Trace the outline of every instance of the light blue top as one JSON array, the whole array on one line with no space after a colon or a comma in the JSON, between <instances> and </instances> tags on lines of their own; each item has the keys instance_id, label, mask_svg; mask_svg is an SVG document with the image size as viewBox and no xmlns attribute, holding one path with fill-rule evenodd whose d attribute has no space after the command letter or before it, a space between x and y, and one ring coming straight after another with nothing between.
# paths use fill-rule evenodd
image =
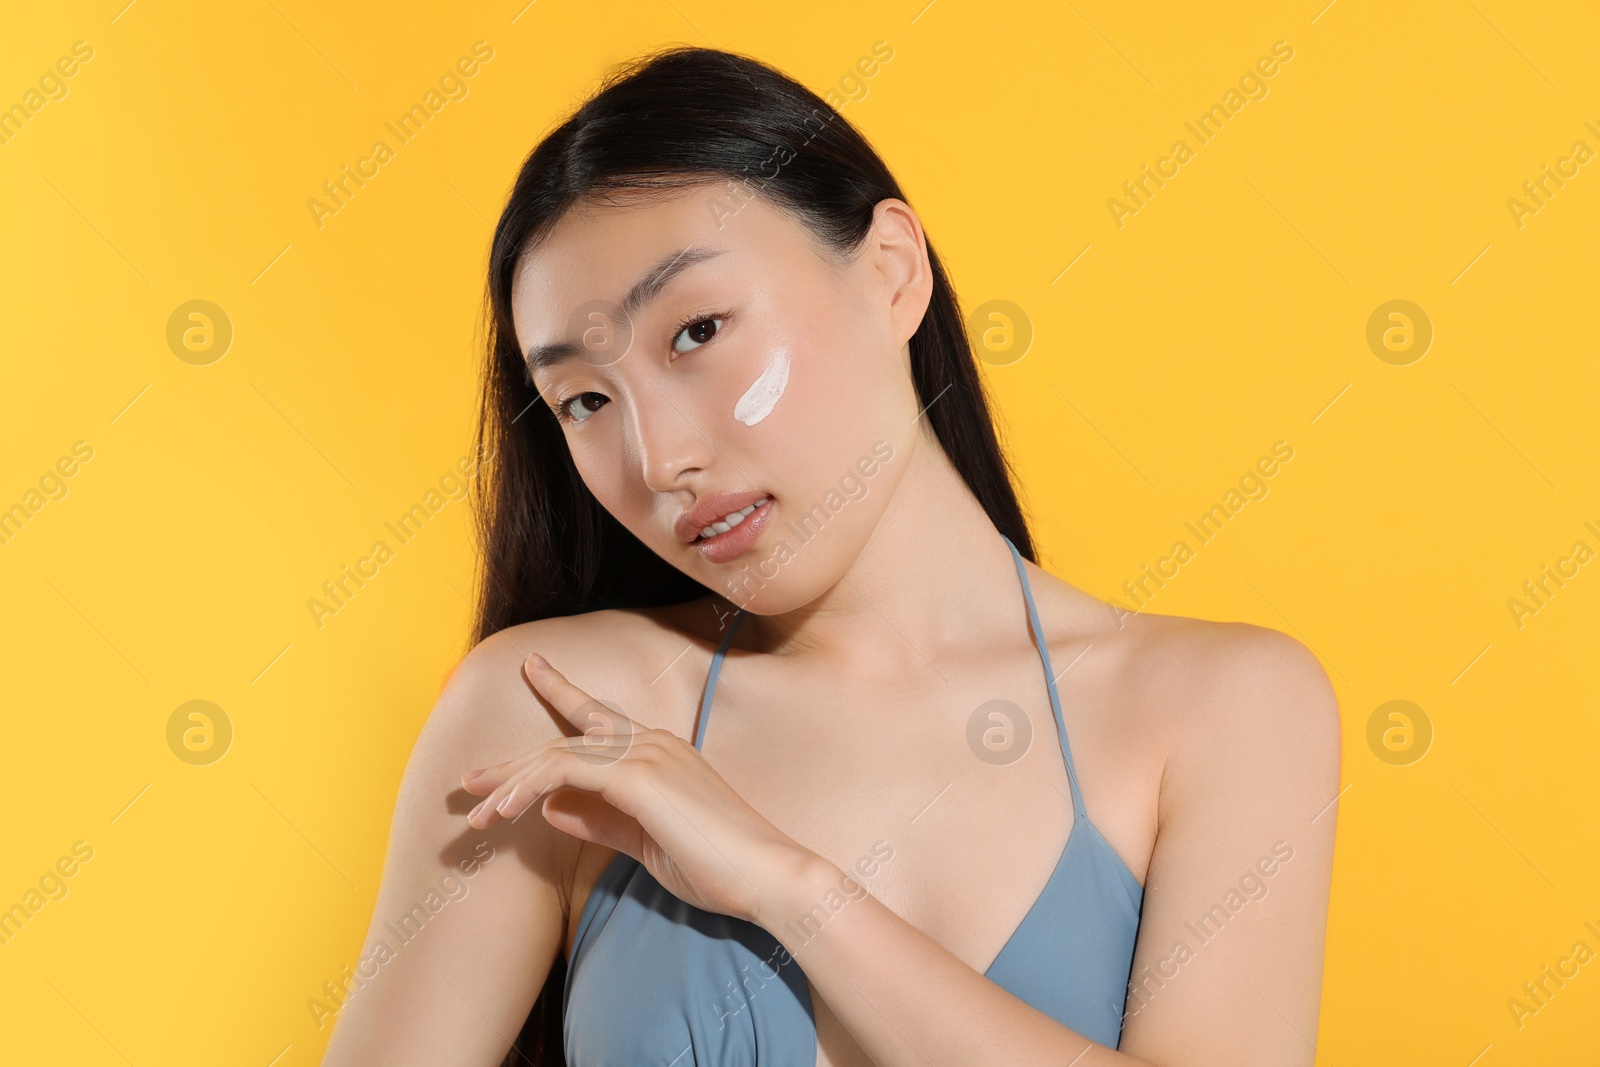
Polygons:
<instances>
[{"instance_id":1,"label":"light blue top","mask_svg":"<svg viewBox=\"0 0 1600 1067\"><path fill-rule=\"evenodd\" d=\"M570 1067L616 1067L622 1065L816 1067L817 1049L813 1007L805 975L776 938L757 924L690 906L668 891L636 860L621 852L601 874L580 915L563 997L565 1054ZM1055 681L1023 561L1014 544L1002 535L1014 558L1027 603L1029 623L1041 661L1071 789L1075 820L1050 879L985 975L1001 987L1080 1034L1112 1049L1118 1045L1143 897L1139 881L1087 817L1073 764ZM736 613L713 658L693 742L702 747L716 682L726 650L746 612Z\"/></svg>"}]
</instances>

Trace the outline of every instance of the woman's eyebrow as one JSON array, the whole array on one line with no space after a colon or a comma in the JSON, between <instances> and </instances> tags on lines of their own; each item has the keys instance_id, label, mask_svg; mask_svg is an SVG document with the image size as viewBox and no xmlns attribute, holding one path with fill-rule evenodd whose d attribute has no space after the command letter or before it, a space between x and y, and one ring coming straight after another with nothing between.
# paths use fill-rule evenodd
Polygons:
<instances>
[{"instance_id":1,"label":"woman's eyebrow","mask_svg":"<svg viewBox=\"0 0 1600 1067\"><path fill-rule=\"evenodd\" d=\"M723 254L724 249L711 249L692 245L666 256L645 271L624 296L619 306L619 313L622 321L629 321L655 298L676 275L689 267ZM564 340L531 347L526 356L527 376L530 381L534 371L552 366L578 355L584 350L583 342L575 340Z\"/></svg>"}]
</instances>

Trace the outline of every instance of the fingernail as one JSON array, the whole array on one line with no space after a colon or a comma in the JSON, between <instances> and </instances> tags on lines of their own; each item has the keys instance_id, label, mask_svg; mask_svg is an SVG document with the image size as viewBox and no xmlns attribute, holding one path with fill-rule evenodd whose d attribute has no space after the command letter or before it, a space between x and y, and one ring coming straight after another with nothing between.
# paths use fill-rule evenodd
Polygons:
<instances>
[{"instance_id":1,"label":"fingernail","mask_svg":"<svg viewBox=\"0 0 1600 1067\"><path fill-rule=\"evenodd\" d=\"M486 798L473 808L468 817L470 820L478 816L488 802L488 798Z\"/></svg>"},{"instance_id":2,"label":"fingernail","mask_svg":"<svg viewBox=\"0 0 1600 1067\"><path fill-rule=\"evenodd\" d=\"M509 804L513 798L514 792L506 795L500 803L496 806L496 810L502 813Z\"/></svg>"},{"instance_id":3,"label":"fingernail","mask_svg":"<svg viewBox=\"0 0 1600 1067\"><path fill-rule=\"evenodd\" d=\"M539 653L534 653L529 656L528 661L529 665L541 672L549 668L549 663Z\"/></svg>"}]
</instances>

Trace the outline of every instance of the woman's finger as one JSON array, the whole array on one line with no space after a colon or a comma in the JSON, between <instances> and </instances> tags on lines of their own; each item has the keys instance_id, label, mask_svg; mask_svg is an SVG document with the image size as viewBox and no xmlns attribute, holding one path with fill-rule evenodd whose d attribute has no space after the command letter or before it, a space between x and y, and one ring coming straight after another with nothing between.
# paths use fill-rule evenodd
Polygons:
<instances>
[{"instance_id":1,"label":"woman's finger","mask_svg":"<svg viewBox=\"0 0 1600 1067\"><path fill-rule=\"evenodd\" d=\"M526 777L518 776L494 789L468 813L468 823L475 828L484 829L492 826L501 818L512 821L523 813L532 802L545 792Z\"/></svg>"},{"instance_id":2,"label":"woman's finger","mask_svg":"<svg viewBox=\"0 0 1600 1067\"><path fill-rule=\"evenodd\" d=\"M660 792L651 785L655 771L649 763L634 760L625 772L619 769L609 750L602 749L598 755L587 748L583 738L565 738L545 749L520 772L495 788L468 815L469 825L479 829L489 828L499 817L514 818L535 801L554 789L569 787L600 796L625 816L636 819L642 797L649 792Z\"/></svg>"},{"instance_id":3,"label":"woman's finger","mask_svg":"<svg viewBox=\"0 0 1600 1067\"><path fill-rule=\"evenodd\" d=\"M525 674L544 698L556 708L568 725L578 730L577 738L566 736L554 739L530 753L492 766L468 771L461 778L463 786L472 795L485 795L523 769L546 748L577 740L589 759L598 763L612 762L624 755L644 727L615 707L591 697L535 653L524 664Z\"/></svg>"},{"instance_id":4,"label":"woman's finger","mask_svg":"<svg viewBox=\"0 0 1600 1067\"><path fill-rule=\"evenodd\" d=\"M645 728L618 711L598 701L591 701L573 714L581 727L580 735L554 738L528 753L492 766L471 770L461 776L462 785L472 795L485 796L513 777L524 772L546 752L553 749L568 749L578 751L584 760L601 765L620 760L645 734Z\"/></svg>"},{"instance_id":5,"label":"woman's finger","mask_svg":"<svg viewBox=\"0 0 1600 1067\"><path fill-rule=\"evenodd\" d=\"M471 770L462 775L461 780L467 791L476 795L485 795L525 770L547 750L556 747L567 747L574 743L583 743L581 738L574 738L563 735L543 743L532 750L512 759L486 767Z\"/></svg>"},{"instance_id":6,"label":"woman's finger","mask_svg":"<svg viewBox=\"0 0 1600 1067\"><path fill-rule=\"evenodd\" d=\"M634 733L639 727L629 717L597 700L571 682L538 653L532 653L524 663L524 673L542 696L573 726L583 733L589 733L598 729L619 737Z\"/></svg>"},{"instance_id":7,"label":"woman's finger","mask_svg":"<svg viewBox=\"0 0 1600 1067\"><path fill-rule=\"evenodd\" d=\"M557 789L546 793L539 803L540 813L551 826L574 837L599 844L637 858L642 855L644 831L637 820L624 815L601 797L571 789ZM524 808L534 806L528 802Z\"/></svg>"},{"instance_id":8,"label":"woman's finger","mask_svg":"<svg viewBox=\"0 0 1600 1067\"><path fill-rule=\"evenodd\" d=\"M464 787L470 793L481 796L487 795L516 774L542 751L542 747L512 760L484 768L475 769L463 774L461 780Z\"/></svg>"}]
</instances>

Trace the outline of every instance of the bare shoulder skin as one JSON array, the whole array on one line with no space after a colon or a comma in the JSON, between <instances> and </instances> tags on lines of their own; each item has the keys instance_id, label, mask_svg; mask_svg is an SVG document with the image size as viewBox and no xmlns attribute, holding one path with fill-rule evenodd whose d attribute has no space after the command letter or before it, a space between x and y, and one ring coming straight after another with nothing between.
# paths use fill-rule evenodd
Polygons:
<instances>
[{"instance_id":1,"label":"bare shoulder skin","mask_svg":"<svg viewBox=\"0 0 1600 1067\"><path fill-rule=\"evenodd\" d=\"M1028 565L1062 698L1063 709L1087 812L1144 887L1145 895L1119 1052L1152 1064L1313 1063L1316 1040L1341 767L1341 730L1337 699L1314 653L1288 634L1252 624L1124 612Z\"/></svg>"},{"instance_id":2,"label":"bare shoulder skin","mask_svg":"<svg viewBox=\"0 0 1600 1067\"><path fill-rule=\"evenodd\" d=\"M481 831L468 826L465 815L479 801L460 786L462 773L518 757L565 733L525 680L521 665L535 648L570 671L574 680L638 705L643 697L624 683L640 656L627 634L642 629L634 620L586 616L524 624L502 631L472 649L452 675L416 741L399 789L373 920L323 1062L331 1067L373 1064L481 1065L496 1061L521 1027L562 946L579 841L553 829L536 813Z\"/></svg>"},{"instance_id":3,"label":"bare shoulder skin","mask_svg":"<svg viewBox=\"0 0 1600 1067\"><path fill-rule=\"evenodd\" d=\"M1218 1027L1237 1038L1241 1019L1266 1031L1265 1043L1291 1058L1306 1047L1287 1018L1316 1020L1323 928L1301 916L1326 912L1339 766L1338 712L1326 676L1305 646L1278 631L1247 624L1145 614L1128 615L1027 563L1057 683L1086 811L1147 892L1121 1050L1157 1063L1178 1062L1180 1035ZM1027 784L1012 796L995 791L993 811L975 794L962 802L980 817L948 828L924 865L909 848L902 878L873 888L909 918L980 970L1046 873L1071 822L1070 808L1057 818L1051 802L1066 804L1064 768L1052 789ZM563 635L572 668L632 717L689 738L720 622L710 600L649 611L592 613L584 635ZM828 722L823 680L766 674L744 687L720 687L713 720L725 741L713 755L726 776L770 784L745 790L775 822L843 862L864 836L832 838L814 813L829 806L807 783L824 780L830 747L809 763L778 726L766 728L766 748L743 747L736 740L763 712L749 692L813 691L817 724L806 724L798 705L784 712L799 734L834 736L833 746L854 746L859 739ZM995 687L1007 673L1038 698L1025 707L1035 726L1046 781L1059 763L1042 675L1030 651L998 668L986 655L951 667ZM924 803L929 783L914 760L875 763L871 805L841 804L863 827L878 823L887 812ZM570 855L563 949L569 954L577 920L593 884L615 853L592 845ZM867 1065L868 1058L818 997L819 1065ZM1011 821L1019 797L1037 813L1035 836L1022 843L993 828ZM990 836L1001 840L1002 864L974 863L950 873L949 856L978 856ZM898 714L929 716L938 705L911 694ZM922 720L927 732L958 731L963 722L934 716ZM1213 977L1197 981L1183 970L1203 955ZM1217 1017L1217 996L1243 1008ZM1021 618L1011 643L1028 636ZM756 665L737 667L749 679Z\"/></svg>"},{"instance_id":4,"label":"bare shoulder skin","mask_svg":"<svg viewBox=\"0 0 1600 1067\"><path fill-rule=\"evenodd\" d=\"M1336 698L1321 664L1303 644L1282 632L1249 624L1142 615L1131 631L1120 681L1131 715L1115 732L1131 751L1156 764L1157 777L1139 782L1131 811L1088 805L1110 840L1145 840L1124 823L1133 822L1155 833L1144 874L1145 897L1119 1052L1156 1064L1307 1063L1314 1062L1341 767L1341 730ZM1085 772L1085 791L1117 792L1091 783L1096 769ZM1129 735L1145 732L1143 747Z\"/></svg>"},{"instance_id":5,"label":"bare shoulder skin","mask_svg":"<svg viewBox=\"0 0 1600 1067\"><path fill-rule=\"evenodd\" d=\"M1127 615L1028 563L1086 809L1147 892L1121 1051L1174 1063L1180 1035L1211 1026L1236 1031L1250 1012L1214 1017L1219 980L1242 984L1225 998L1258 1009L1254 1021L1300 1040L1275 1012L1314 1019L1320 984L1294 980L1322 950L1320 923L1283 926L1266 921L1276 910L1325 909L1338 778L1338 720L1330 688L1314 658L1295 640L1266 628L1167 616ZM358 973L370 974L341 1011L324 1063L484 1064L503 1052L525 1019L557 956L567 954L587 895L614 852L552 830L533 808L516 822L474 832L463 816L477 800L459 787L461 773L517 757L565 733L522 676L522 661L538 650L580 686L637 721L691 738L706 673L723 622L708 598L666 608L599 612L511 627L473 649L452 677L416 743L397 800L382 885ZM993 898L995 883L978 875L938 876L912 859L905 885L885 884L883 894L955 950L958 919L943 933L935 900ZM820 1063L835 1067L867 1061L821 1000L817 1002ZM460 888L413 939L401 944L391 932L398 920L447 880ZM927 785L911 766L899 776L886 764L877 788L883 810L923 801ZM728 741L715 755L727 776L773 775L771 753ZM758 707L729 686L716 705L719 736L741 737L738 718L760 721ZM758 806L783 829L825 840L779 788ZM1022 658L990 670L1020 671L1039 698L1026 708L1040 731L1052 722L1037 659ZM1000 914L967 959L979 968L1015 917ZM1055 857L1032 842L1035 855L1011 858L1031 886ZM783 773L803 784L820 768L790 758ZM943 842L958 855L980 848L981 821L971 839ZM926 730L957 729L960 721L930 718ZM1242 903L1207 928L1205 915ZM1202 943L1190 929L1196 923L1215 934ZM1213 968L1211 979L1188 978L1202 966ZM779 683L768 674L744 690ZM378 940L394 951L380 964ZM982 656L967 667L982 675Z\"/></svg>"}]
</instances>

